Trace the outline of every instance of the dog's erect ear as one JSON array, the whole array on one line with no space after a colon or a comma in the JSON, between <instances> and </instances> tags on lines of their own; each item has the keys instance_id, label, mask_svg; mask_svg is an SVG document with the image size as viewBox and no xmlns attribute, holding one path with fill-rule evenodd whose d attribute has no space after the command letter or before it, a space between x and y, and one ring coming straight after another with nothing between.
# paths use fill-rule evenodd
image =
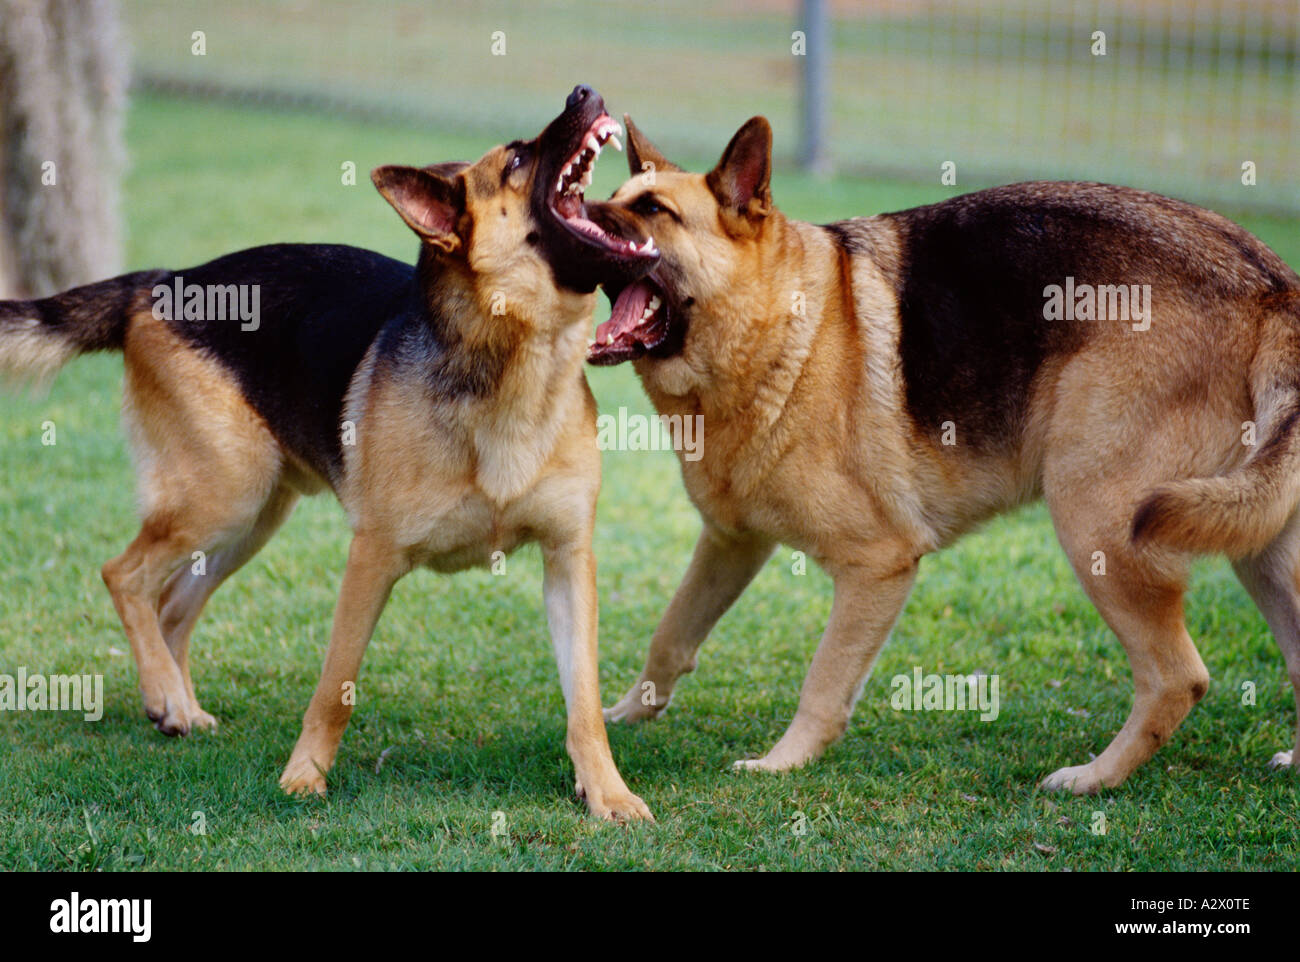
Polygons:
<instances>
[{"instance_id":1,"label":"dog's erect ear","mask_svg":"<svg viewBox=\"0 0 1300 962\"><path fill-rule=\"evenodd\" d=\"M624 114L625 129L628 138L627 155L630 173L634 176L651 170L679 172L683 169L669 161L637 128L628 114ZM648 168L644 165L649 164L653 166Z\"/></svg>"},{"instance_id":2,"label":"dog's erect ear","mask_svg":"<svg viewBox=\"0 0 1300 962\"><path fill-rule=\"evenodd\" d=\"M423 240L448 252L455 252L463 244L455 229L465 210L465 190L463 178L447 173L445 164L435 170L401 166L383 166L372 171L371 178L377 189L407 223Z\"/></svg>"},{"instance_id":3,"label":"dog's erect ear","mask_svg":"<svg viewBox=\"0 0 1300 962\"><path fill-rule=\"evenodd\" d=\"M724 209L755 219L765 216L771 209L770 187L772 132L766 117L756 116L747 121L732 138L717 166L705 177L708 185Z\"/></svg>"}]
</instances>

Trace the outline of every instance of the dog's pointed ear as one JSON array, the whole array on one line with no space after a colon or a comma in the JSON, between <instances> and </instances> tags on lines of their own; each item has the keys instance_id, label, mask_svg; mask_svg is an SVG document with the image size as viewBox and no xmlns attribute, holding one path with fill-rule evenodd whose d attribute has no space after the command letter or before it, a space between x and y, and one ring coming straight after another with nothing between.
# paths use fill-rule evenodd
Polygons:
<instances>
[{"instance_id":1,"label":"dog's pointed ear","mask_svg":"<svg viewBox=\"0 0 1300 962\"><path fill-rule=\"evenodd\" d=\"M446 171L402 166L382 166L372 171L371 178L377 189L405 221L424 241L450 253L459 250L463 243L456 229L465 210L465 190L464 179Z\"/></svg>"},{"instance_id":2,"label":"dog's pointed ear","mask_svg":"<svg viewBox=\"0 0 1300 962\"><path fill-rule=\"evenodd\" d=\"M756 116L747 121L732 138L715 169L706 176L706 182L724 209L755 219L765 216L771 209L770 183L771 165L772 131L766 117Z\"/></svg>"},{"instance_id":3,"label":"dog's pointed ear","mask_svg":"<svg viewBox=\"0 0 1300 962\"><path fill-rule=\"evenodd\" d=\"M630 173L634 176L651 171L671 171L680 172L682 168L668 160L649 139L645 137L633 122L629 114L624 113L624 124L628 139L627 148L627 157Z\"/></svg>"}]
</instances>

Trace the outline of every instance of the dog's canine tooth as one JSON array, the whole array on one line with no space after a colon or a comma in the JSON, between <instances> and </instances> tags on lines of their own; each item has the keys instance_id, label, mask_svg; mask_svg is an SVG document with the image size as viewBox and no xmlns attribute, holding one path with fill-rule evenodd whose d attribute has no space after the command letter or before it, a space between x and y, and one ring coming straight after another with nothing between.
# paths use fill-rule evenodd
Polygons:
<instances>
[{"instance_id":1,"label":"dog's canine tooth","mask_svg":"<svg viewBox=\"0 0 1300 962\"><path fill-rule=\"evenodd\" d=\"M609 137L607 142L615 149L621 153L623 150L623 146L617 135L611 134Z\"/></svg>"},{"instance_id":2,"label":"dog's canine tooth","mask_svg":"<svg viewBox=\"0 0 1300 962\"><path fill-rule=\"evenodd\" d=\"M658 296L652 296L652 297L649 303L649 308L652 312L658 310L662 302Z\"/></svg>"}]
</instances>

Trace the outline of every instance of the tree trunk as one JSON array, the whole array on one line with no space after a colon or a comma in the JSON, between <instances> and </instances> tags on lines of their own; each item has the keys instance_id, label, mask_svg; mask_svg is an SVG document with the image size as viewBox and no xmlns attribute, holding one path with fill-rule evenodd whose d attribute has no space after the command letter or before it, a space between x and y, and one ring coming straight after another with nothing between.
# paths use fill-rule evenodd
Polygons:
<instances>
[{"instance_id":1,"label":"tree trunk","mask_svg":"<svg viewBox=\"0 0 1300 962\"><path fill-rule=\"evenodd\" d=\"M124 156L123 133L128 67L116 0L0 0L0 297L38 297L118 273L122 266L119 192Z\"/></svg>"}]
</instances>

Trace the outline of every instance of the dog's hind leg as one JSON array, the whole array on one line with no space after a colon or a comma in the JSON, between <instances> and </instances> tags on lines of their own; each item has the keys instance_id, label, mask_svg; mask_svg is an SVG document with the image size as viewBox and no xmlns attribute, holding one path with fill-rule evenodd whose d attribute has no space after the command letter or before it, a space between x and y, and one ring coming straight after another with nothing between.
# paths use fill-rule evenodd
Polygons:
<instances>
[{"instance_id":1,"label":"dog's hind leg","mask_svg":"<svg viewBox=\"0 0 1300 962\"><path fill-rule=\"evenodd\" d=\"M1060 769L1043 779L1041 787L1085 794L1120 784L1164 743L1208 689L1209 675L1184 625L1183 598L1186 585L1186 562L1143 554L1129 540L1129 518L1142 488L1107 486L1090 477L1071 484L1046 484L1047 498L1060 540L1086 593L1128 652L1136 693L1128 719L1106 749L1090 763Z\"/></svg>"},{"instance_id":2,"label":"dog's hind leg","mask_svg":"<svg viewBox=\"0 0 1300 962\"><path fill-rule=\"evenodd\" d=\"M283 466L280 448L263 421L250 406L232 376L212 360L196 352L147 311L133 316L124 339L125 371L123 417L137 469L143 524L137 537L120 556L103 565L102 574L129 639L138 669L146 713L164 735L186 734L191 726L191 695L180 665L168 648L159 620L163 590L179 569L192 563L192 554L234 542L253 527L278 482Z\"/></svg>"},{"instance_id":3,"label":"dog's hind leg","mask_svg":"<svg viewBox=\"0 0 1300 962\"><path fill-rule=\"evenodd\" d=\"M207 601L224 581L253 557L270 539L291 513L300 495L293 489L282 485L274 491L250 528L200 561L182 566L165 584L158 606L160 628L168 648L181 671L189 699L189 717L191 728L214 729L217 724L215 718L201 708L196 697L188 657L189 644L194 627Z\"/></svg>"},{"instance_id":4,"label":"dog's hind leg","mask_svg":"<svg viewBox=\"0 0 1300 962\"><path fill-rule=\"evenodd\" d=\"M1273 756L1272 764L1278 767L1290 765L1300 767L1300 517L1293 518L1281 535L1260 554L1234 562L1234 570L1262 613L1283 654L1296 699L1298 726L1293 750L1280 752Z\"/></svg>"},{"instance_id":5,"label":"dog's hind leg","mask_svg":"<svg viewBox=\"0 0 1300 962\"><path fill-rule=\"evenodd\" d=\"M177 522L172 514L154 514L146 519L140 532L123 553L105 564L101 572L128 637L137 666L145 712L161 733L169 735L186 735L191 727L190 699L180 667L167 648L159 626L158 602L167 581L205 541L189 526Z\"/></svg>"}]
</instances>

